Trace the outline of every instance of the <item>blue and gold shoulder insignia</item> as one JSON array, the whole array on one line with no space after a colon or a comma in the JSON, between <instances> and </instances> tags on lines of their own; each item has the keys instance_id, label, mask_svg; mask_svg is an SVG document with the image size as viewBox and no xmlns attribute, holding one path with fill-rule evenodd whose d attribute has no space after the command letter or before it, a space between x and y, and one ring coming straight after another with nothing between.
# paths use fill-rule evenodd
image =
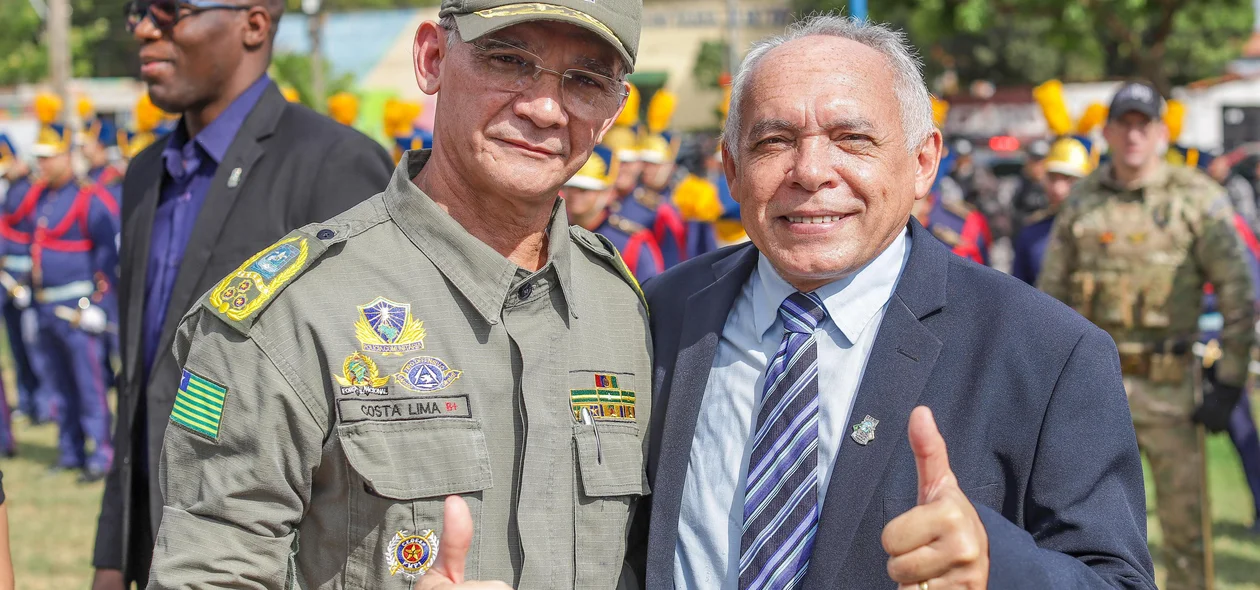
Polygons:
<instances>
[{"instance_id":1,"label":"blue and gold shoulder insignia","mask_svg":"<svg viewBox=\"0 0 1260 590\"><path fill-rule=\"evenodd\" d=\"M633 289L643 305L645 310L648 308L646 298L637 280L627 266L613 243L603 236L587 230L579 226L571 225L570 232L573 242L607 262Z\"/></svg>"},{"instance_id":2,"label":"blue and gold shoulder insignia","mask_svg":"<svg viewBox=\"0 0 1260 590\"><path fill-rule=\"evenodd\" d=\"M347 233L328 226L315 225L294 231L269 247L246 260L237 270L220 281L203 299L204 307L243 334L247 334L258 316L275 298L280 291L321 257L331 245L344 240Z\"/></svg>"}]
</instances>

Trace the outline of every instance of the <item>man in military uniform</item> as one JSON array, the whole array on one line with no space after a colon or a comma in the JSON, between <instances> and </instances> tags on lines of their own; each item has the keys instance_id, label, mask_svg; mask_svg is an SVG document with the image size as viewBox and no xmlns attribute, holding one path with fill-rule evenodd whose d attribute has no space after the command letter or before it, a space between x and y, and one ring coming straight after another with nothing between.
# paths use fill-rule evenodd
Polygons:
<instances>
[{"instance_id":1,"label":"man in military uniform","mask_svg":"<svg viewBox=\"0 0 1260 590\"><path fill-rule=\"evenodd\" d=\"M640 225L608 210L607 206L613 194L612 186L617 174L616 162L611 150L603 146L597 146L585 165L571 178L565 182L561 195L564 200L570 223L607 238L620 252L624 262L638 281L643 282L661 273L664 269L660 251L652 232Z\"/></svg>"},{"instance_id":2,"label":"man in military uniform","mask_svg":"<svg viewBox=\"0 0 1260 590\"><path fill-rule=\"evenodd\" d=\"M1088 149L1079 139L1065 136L1054 143L1048 156L1044 161L1045 169L1040 182L1048 204L1045 208L1030 214L1025 218L1025 225L1015 239L1012 275L1031 285L1035 285L1049 239L1055 216L1075 183L1090 173L1093 168Z\"/></svg>"},{"instance_id":3,"label":"man in military uniform","mask_svg":"<svg viewBox=\"0 0 1260 590\"><path fill-rule=\"evenodd\" d=\"M422 23L416 35L415 69L422 91L437 95L434 149L407 152L385 192L327 222L298 229L223 279L182 321L174 348L184 372L165 437L159 476L165 502L148 588L408 588L432 588L469 578L501 580L519 588L612 588L622 575L627 528L637 498L647 493L643 460L651 402L651 358L643 296L611 244L580 228L570 228L556 191L583 165L622 107L637 48L642 7L639 0L553 0L546 4L493 0L443 0L439 22Z\"/></svg>"},{"instance_id":4,"label":"man in military uniform","mask_svg":"<svg viewBox=\"0 0 1260 590\"><path fill-rule=\"evenodd\" d=\"M1207 507L1203 430L1224 431L1246 378L1249 352L1254 340L1253 290L1239 237L1233 226L1234 212L1222 188L1197 170L1165 164L1158 149L1167 142L1168 130L1162 119L1166 105L1152 85L1128 82L1114 96L1103 132L1111 151L1111 160L1077 185L1056 219L1037 286L1074 308L1113 336L1120 352L1122 370L1140 446L1150 461L1156 489L1157 511L1162 529L1168 590L1212 587L1210 519ZM1213 284L1221 317L1221 357L1214 362L1215 378L1204 393L1190 346L1194 341L1205 281Z\"/></svg>"}]
</instances>

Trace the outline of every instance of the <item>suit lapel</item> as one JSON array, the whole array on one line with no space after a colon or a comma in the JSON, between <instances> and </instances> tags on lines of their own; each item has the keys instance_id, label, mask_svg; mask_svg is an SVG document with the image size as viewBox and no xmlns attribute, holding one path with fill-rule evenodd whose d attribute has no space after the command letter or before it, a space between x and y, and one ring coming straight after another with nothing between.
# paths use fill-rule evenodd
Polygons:
<instances>
[{"instance_id":1,"label":"suit lapel","mask_svg":"<svg viewBox=\"0 0 1260 590\"><path fill-rule=\"evenodd\" d=\"M868 415L879 420L876 439L863 447L847 436L842 439L835 461L820 519L815 547L803 588L835 588L843 581L841 568L849 556L858 527L869 511L891 454L906 439L908 419L933 371L943 343L921 320L944 307L949 252L916 222L911 220L911 255L883 319L864 373L846 430L850 430Z\"/></svg>"},{"instance_id":2,"label":"suit lapel","mask_svg":"<svg viewBox=\"0 0 1260 590\"><path fill-rule=\"evenodd\" d=\"M151 252L152 229L164 174L163 162L159 153L157 164L145 172L150 175L142 184L145 188L137 203L137 208L124 232L128 249L120 258L129 261L123 268L130 268L130 274L122 279L127 281L128 299L120 303L127 306L128 317L135 328L127 329L121 358L129 360L123 365L124 383L135 383L142 367L144 355L143 349L144 313L146 302L146 284L149 259ZM162 140L162 146L153 149L163 149L169 137Z\"/></svg>"},{"instance_id":3,"label":"suit lapel","mask_svg":"<svg viewBox=\"0 0 1260 590\"><path fill-rule=\"evenodd\" d=\"M668 385L667 403L652 505L648 565L648 587L671 587L681 499L696 423L708 378L726 320L733 305L756 264L758 252L751 244L713 264L712 268L715 281L693 294L686 301L678 352L672 380Z\"/></svg>"},{"instance_id":4,"label":"suit lapel","mask_svg":"<svg viewBox=\"0 0 1260 590\"><path fill-rule=\"evenodd\" d=\"M243 123L216 172L201 209L198 213L173 288L162 331L162 340L159 345L159 354L170 348L178 323L202 293L197 288L204 278L215 244L219 242L229 215L240 195L254 175L255 164L266 153L260 141L273 133L286 104L285 100L275 85L270 84Z\"/></svg>"}]
</instances>

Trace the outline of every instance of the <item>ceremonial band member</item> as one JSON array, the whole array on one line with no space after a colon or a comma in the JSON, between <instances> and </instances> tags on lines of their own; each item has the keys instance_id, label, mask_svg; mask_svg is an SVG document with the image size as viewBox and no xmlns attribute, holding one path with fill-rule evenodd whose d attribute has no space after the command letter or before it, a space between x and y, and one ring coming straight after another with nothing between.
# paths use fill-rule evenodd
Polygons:
<instances>
[{"instance_id":1,"label":"ceremonial band member","mask_svg":"<svg viewBox=\"0 0 1260 590\"><path fill-rule=\"evenodd\" d=\"M497 580L521 589L613 588L622 576L627 530L636 499L646 493L643 456L651 405L647 311L635 283L609 242L569 225L556 191L584 164L621 109L639 42L640 0L553 0L549 3L496 0L444 0L439 22L424 22L415 34L415 68L422 92L437 94L434 149L406 152L385 192L324 223L304 227L251 258L206 294L183 320L174 346L183 374L162 453L160 476L165 503L149 588L407 588L440 588L469 579Z\"/></svg>"}]
</instances>

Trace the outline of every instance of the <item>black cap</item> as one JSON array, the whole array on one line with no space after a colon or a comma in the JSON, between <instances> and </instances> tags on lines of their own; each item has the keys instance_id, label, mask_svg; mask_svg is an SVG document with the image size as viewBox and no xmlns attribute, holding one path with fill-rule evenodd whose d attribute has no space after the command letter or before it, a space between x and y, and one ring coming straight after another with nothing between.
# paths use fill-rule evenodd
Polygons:
<instances>
[{"instance_id":1,"label":"black cap","mask_svg":"<svg viewBox=\"0 0 1260 590\"><path fill-rule=\"evenodd\" d=\"M1143 82L1130 82L1123 85L1114 96L1110 105L1108 113L1108 120L1115 120L1130 112L1138 112L1154 120L1163 119L1165 103L1159 92L1153 85Z\"/></svg>"}]
</instances>

